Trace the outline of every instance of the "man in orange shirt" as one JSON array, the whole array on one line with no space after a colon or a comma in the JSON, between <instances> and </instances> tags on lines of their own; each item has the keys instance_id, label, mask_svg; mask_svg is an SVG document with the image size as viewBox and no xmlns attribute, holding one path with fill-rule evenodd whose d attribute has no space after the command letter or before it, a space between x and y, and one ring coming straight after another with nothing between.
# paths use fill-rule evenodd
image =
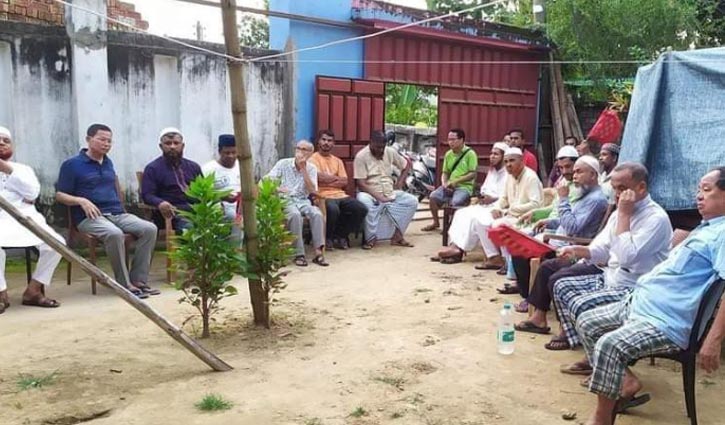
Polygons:
<instances>
[{"instance_id":1,"label":"man in orange shirt","mask_svg":"<svg viewBox=\"0 0 725 425\"><path fill-rule=\"evenodd\" d=\"M368 212L366 206L359 201L347 195L345 191L348 185L348 178L343 161L331 153L335 143L333 130L326 129L319 132L317 140L317 152L309 159L318 169L318 193L326 201L326 246L328 250L332 248L343 249L349 248L349 234L359 229Z\"/></svg>"}]
</instances>

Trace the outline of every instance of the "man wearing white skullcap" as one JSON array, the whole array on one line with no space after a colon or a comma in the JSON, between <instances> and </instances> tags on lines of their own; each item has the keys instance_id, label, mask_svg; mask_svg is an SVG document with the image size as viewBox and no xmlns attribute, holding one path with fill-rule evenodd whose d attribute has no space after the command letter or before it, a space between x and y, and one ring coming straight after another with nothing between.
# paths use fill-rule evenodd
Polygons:
<instances>
[{"instance_id":1,"label":"man wearing white skullcap","mask_svg":"<svg viewBox=\"0 0 725 425\"><path fill-rule=\"evenodd\" d=\"M188 227L189 222L177 215L177 210L190 210L190 200L185 194L191 181L202 173L200 165L183 157L184 147L184 136L178 128L168 127L161 130L159 134L159 146L163 154L147 165L144 170L141 186L141 194L144 202L157 208L164 219L171 219L173 228L179 232ZM160 224L160 217L156 216L158 226Z\"/></svg>"},{"instance_id":2,"label":"man wearing white skullcap","mask_svg":"<svg viewBox=\"0 0 725 425\"><path fill-rule=\"evenodd\" d=\"M12 134L6 127L0 127L0 196L9 202L25 216L29 218L59 241L65 243L62 237L55 232L46 222L44 218L36 209L34 203L40 192L40 184L32 168L26 165L10 161L13 154ZM49 286L54 272L61 258L57 252L19 223L4 210L0 210L0 246L4 248L23 248L33 246L38 250L39 254L38 262L34 273L22 297L22 304L50 308L58 307L60 304L55 300L45 297L43 288ZM4 249L0 249L0 315L10 306L5 277L5 268L6 254Z\"/></svg>"},{"instance_id":3,"label":"man wearing white skullcap","mask_svg":"<svg viewBox=\"0 0 725 425\"><path fill-rule=\"evenodd\" d=\"M471 224L471 231L476 234L488 260L483 264L475 267L480 270L499 269L505 264L498 247L488 238L488 229L500 222L516 223L521 215L539 206L543 198L542 185L534 171L524 165L522 149L511 147L504 152L504 165L508 175L505 182L505 187L500 197L475 220ZM460 261L465 252L473 249L476 245L467 240L468 245L459 246L454 242L446 249L439 252L438 258Z\"/></svg>"}]
</instances>

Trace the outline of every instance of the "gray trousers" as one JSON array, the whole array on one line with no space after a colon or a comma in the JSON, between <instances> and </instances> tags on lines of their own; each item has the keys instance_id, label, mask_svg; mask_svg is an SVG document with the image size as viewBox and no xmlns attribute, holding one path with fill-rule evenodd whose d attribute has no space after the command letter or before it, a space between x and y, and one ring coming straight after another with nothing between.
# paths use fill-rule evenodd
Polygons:
<instances>
[{"instance_id":1,"label":"gray trousers","mask_svg":"<svg viewBox=\"0 0 725 425\"><path fill-rule=\"evenodd\" d=\"M285 208L285 213L287 220L287 226L289 231L296 237L295 244L295 256L303 256L305 253L304 249L303 230L303 217L308 218L312 237L313 247L320 248L325 245L325 226L323 217L321 212L317 206L301 204L297 205L290 203Z\"/></svg>"},{"instance_id":2,"label":"gray trousers","mask_svg":"<svg viewBox=\"0 0 725 425\"><path fill-rule=\"evenodd\" d=\"M232 203L223 202L222 205L223 210L225 219L232 223L231 236L231 240L235 245L239 245L243 238L243 232L240 226L236 224L236 204Z\"/></svg>"},{"instance_id":3,"label":"gray trousers","mask_svg":"<svg viewBox=\"0 0 725 425\"><path fill-rule=\"evenodd\" d=\"M147 283L151 260L157 237L157 226L132 214L120 214L103 216L93 219L84 219L78 226L79 230L99 238L104 244L105 250L111 264L116 281L126 287L131 283L136 283L140 282ZM124 232L136 236L135 250L130 272L125 263L125 254L126 250L124 238Z\"/></svg>"}]
</instances>

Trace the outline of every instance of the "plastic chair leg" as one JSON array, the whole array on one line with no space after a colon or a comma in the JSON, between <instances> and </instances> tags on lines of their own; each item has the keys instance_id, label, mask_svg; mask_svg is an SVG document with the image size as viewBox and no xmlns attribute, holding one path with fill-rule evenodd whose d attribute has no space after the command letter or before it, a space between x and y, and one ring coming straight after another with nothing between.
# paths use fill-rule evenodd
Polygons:
<instances>
[{"instance_id":1,"label":"plastic chair leg","mask_svg":"<svg viewBox=\"0 0 725 425\"><path fill-rule=\"evenodd\" d=\"M682 363L683 385L687 414L690 419L691 425L697 425L696 403L695 384L696 360L694 356L693 356Z\"/></svg>"}]
</instances>

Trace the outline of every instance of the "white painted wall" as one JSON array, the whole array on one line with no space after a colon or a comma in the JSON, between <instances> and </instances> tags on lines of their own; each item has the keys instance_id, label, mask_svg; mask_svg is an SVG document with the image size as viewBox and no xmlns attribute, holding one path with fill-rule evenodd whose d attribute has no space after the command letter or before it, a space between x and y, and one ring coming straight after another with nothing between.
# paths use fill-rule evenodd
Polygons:
<instances>
[{"instance_id":1,"label":"white painted wall","mask_svg":"<svg viewBox=\"0 0 725 425\"><path fill-rule=\"evenodd\" d=\"M187 157L202 164L215 157L218 134L233 132L226 65L223 59L187 52L178 52L141 46L113 46L92 50L92 55L98 60L109 62L88 64L89 56L84 55L75 64L68 61L68 50L73 43L69 38L23 34L7 34L0 30L0 113L0 125L10 128L14 135L16 150L15 160L32 166L40 178L42 186L41 204L52 204L55 183L61 162L77 152L79 147L85 145L83 138L87 126L95 122L104 122L114 130L114 144L110 155L127 193L134 197L137 192L136 171L142 170L147 163L159 155L158 132L165 126L178 126L185 135ZM245 74L248 93L248 123L255 163L256 177L263 176L274 164L283 145L292 142L286 134L293 134L287 118L291 116L291 105L286 105L286 65L259 64L247 68Z\"/></svg>"}]
</instances>

